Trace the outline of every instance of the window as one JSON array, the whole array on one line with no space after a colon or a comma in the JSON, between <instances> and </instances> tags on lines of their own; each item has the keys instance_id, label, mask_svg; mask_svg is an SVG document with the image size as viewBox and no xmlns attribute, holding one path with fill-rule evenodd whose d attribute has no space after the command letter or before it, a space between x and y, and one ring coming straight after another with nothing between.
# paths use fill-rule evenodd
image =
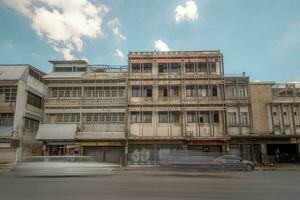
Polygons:
<instances>
[{"instance_id":1,"label":"window","mask_svg":"<svg viewBox=\"0 0 300 200\"><path fill-rule=\"evenodd\" d=\"M24 125L26 129L28 129L37 130L39 126L39 121L27 118L25 118L25 124Z\"/></svg>"},{"instance_id":2,"label":"window","mask_svg":"<svg viewBox=\"0 0 300 200\"><path fill-rule=\"evenodd\" d=\"M7 102L16 102L17 90L17 86L0 86L0 96L3 96L4 101Z\"/></svg>"},{"instance_id":3,"label":"window","mask_svg":"<svg viewBox=\"0 0 300 200\"><path fill-rule=\"evenodd\" d=\"M122 88L121 91L119 88L118 93L118 97L123 97L124 96L124 92Z\"/></svg>"},{"instance_id":4,"label":"window","mask_svg":"<svg viewBox=\"0 0 300 200\"><path fill-rule=\"evenodd\" d=\"M112 92L112 97L117 97L118 93L118 91L116 90L112 90L111 94Z\"/></svg>"},{"instance_id":5,"label":"window","mask_svg":"<svg viewBox=\"0 0 300 200\"><path fill-rule=\"evenodd\" d=\"M168 68L167 63L159 63L158 65L159 73L167 73L168 72Z\"/></svg>"},{"instance_id":6,"label":"window","mask_svg":"<svg viewBox=\"0 0 300 200\"><path fill-rule=\"evenodd\" d=\"M63 122L62 118L63 116L63 114L57 114L56 118L56 122L59 123Z\"/></svg>"},{"instance_id":7,"label":"window","mask_svg":"<svg viewBox=\"0 0 300 200\"><path fill-rule=\"evenodd\" d=\"M124 113L119 113L119 120L120 122L124 122Z\"/></svg>"},{"instance_id":8,"label":"window","mask_svg":"<svg viewBox=\"0 0 300 200\"><path fill-rule=\"evenodd\" d=\"M214 111L213 114L213 122L215 123L219 123L219 112L218 111Z\"/></svg>"},{"instance_id":9,"label":"window","mask_svg":"<svg viewBox=\"0 0 300 200\"><path fill-rule=\"evenodd\" d=\"M247 98L247 96L246 87L244 85L240 85L239 88L239 97L242 98Z\"/></svg>"},{"instance_id":10,"label":"window","mask_svg":"<svg viewBox=\"0 0 300 200\"><path fill-rule=\"evenodd\" d=\"M140 73L141 71L140 64L138 63L133 63L132 66L132 71L130 72L135 73Z\"/></svg>"},{"instance_id":11,"label":"window","mask_svg":"<svg viewBox=\"0 0 300 200\"><path fill-rule=\"evenodd\" d=\"M236 96L235 87L233 86L230 86L226 87L226 97L229 98L236 98Z\"/></svg>"},{"instance_id":12,"label":"window","mask_svg":"<svg viewBox=\"0 0 300 200\"><path fill-rule=\"evenodd\" d=\"M131 112L131 123L139 123L140 121L140 116L139 112Z\"/></svg>"},{"instance_id":13,"label":"window","mask_svg":"<svg viewBox=\"0 0 300 200\"><path fill-rule=\"evenodd\" d=\"M227 115L228 124L233 125L237 124L237 116L236 112L228 112Z\"/></svg>"},{"instance_id":14,"label":"window","mask_svg":"<svg viewBox=\"0 0 300 200\"><path fill-rule=\"evenodd\" d=\"M218 95L218 90L216 85L213 85L211 89L212 91L212 96L213 96L217 97Z\"/></svg>"},{"instance_id":15,"label":"window","mask_svg":"<svg viewBox=\"0 0 300 200\"><path fill-rule=\"evenodd\" d=\"M197 64L197 68L198 72L207 72L207 63L205 62L200 62L198 63Z\"/></svg>"},{"instance_id":16,"label":"window","mask_svg":"<svg viewBox=\"0 0 300 200\"><path fill-rule=\"evenodd\" d=\"M159 96L162 97L168 97L168 86L159 86Z\"/></svg>"},{"instance_id":17,"label":"window","mask_svg":"<svg viewBox=\"0 0 300 200\"><path fill-rule=\"evenodd\" d=\"M180 63L171 63L171 73L180 73Z\"/></svg>"},{"instance_id":18,"label":"window","mask_svg":"<svg viewBox=\"0 0 300 200\"><path fill-rule=\"evenodd\" d=\"M91 122L93 117L93 114L89 113L86 115L86 122Z\"/></svg>"},{"instance_id":19,"label":"window","mask_svg":"<svg viewBox=\"0 0 300 200\"><path fill-rule=\"evenodd\" d=\"M190 111L188 112L187 113L187 123L195 123L196 121L196 112L194 111Z\"/></svg>"},{"instance_id":20,"label":"window","mask_svg":"<svg viewBox=\"0 0 300 200\"><path fill-rule=\"evenodd\" d=\"M0 127L8 127L13 126L14 114L12 113L0 113Z\"/></svg>"},{"instance_id":21,"label":"window","mask_svg":"<svg viewBox=\"0 0 300 200\"><path fill-rule=\"evenodd\" d=\"M40 108L42 107L42 98L30 92L28 92L27 99L27 104L31 105L35 107Z\"/></svg>"},{"instance_id":22,"label":"window","mask_svg":"<svg viewBox=\"0 0 300 200\"><path fill-rule=\"evenodd\" d=\"M185 63L185 72L194 72L194 63Z\"/></svg>"},{"instance_id":23,"label":"window","mask_svg":"<svg viewBox=\"0 0 300 200\"><path fill-rule=\"evenodd\" d=\"M273 116L277 116L277 112L273 112Z\"/></svg>"},{"instance_id":24,"label":"window","mask_svg":"<svg viewBox=\"0 0 300 200\"><path fill-rule=\"evenodd\" d=\"M59 90L58 95L58 97L64 97L64 90Z\"/></svg>"},{"instance_id":25,"label":"window","mask_svg":"<svg viewBox=\"0 0 300 200\"><path fill-rule=\"evenodd\" d=\"M209 118L209 112L207 111L202 111L198 112L198 123L208 123L210 121Z\"/></svg>"},{"instance_id":26,"label":"window","mask_svg":"<svg viewBox=\"0 0 300 200\"><path fill-rule=\"evenodd\" d=\"M143 68L143 72L146 73L152 73L152 63L144 63Z\"/></svg>"},{"instance_id":27,"label":"window","mask_svg":"<svg viewBox=\"0 0 300 200\"><path fill-rule=\"evenodd\" d=\"M132 86L132 97L140 97L141 96L140 87L141 86Z\"/></svg>"},{"instance_id":28,"label":"window","mask_svg":"<svg viewBox=\"0 0 300 200\"><path fill-rule=\"evenodd\" d=\"M116 113L112 113L111 116L111 121L113 122L117 122L118 120L118 114Z\"/></svg>"},{"instance_id":29,"label":"window","mask_svg":"<svg viewBox=\"0 0 300 200\"><path fill-rule=\"evenodd\" d=\"M110 114L109 113L105 113L104 116L105 122L110 122L111 120Z\"/></svg>"},{"instance_id":30,"label":"window","mask_svg":"<svg viewBox=\"0 0 300 200\"><path fill-rule=\"evenodd\" d=\"M170 112L170 116L169 114L170 118L170 122L173 123L179 123L180 119L180 113L178 112Z\"/></svg>"},{"instance_id":31,"label":"window","mask_svg":"<svg viewBox=\"0 0 300 200\"><path fill-rule=\"evenodd\" d=\"M186 86L186 96L188 97L192 97L196 96L195 93L195 86L193 85L188 85L190 86Z\"/></svg>"},{"instance_id":32,"label":"window","mask_svg":"<svg viewBox=\"0 0 300 200\"><path fill-rule=\"evenodd\" d=\"M211 70L212 73L216 73L216 64L217 63L214 62L210 63L211 65L210 64Z\"/></svg>"},{"instance_id":33,"label":"window","mask_svg":"<svg viewBox=\"0 0 300 200\"><path fill-rule=\"evenodd\" d=\"M58 90L52 90L52 97L58 97Z\"/></svg>"},{"instance_id":34,"label":"window","mask_svg":"<svg viewBox=\"0 0 300 200\"><path fill-rule=\"evenodd\" d=\"M105 89L105 97L111 97L111 91L109 89Z\"/></svg>"},{"instance_id":35,"label":"window","mask_svg":"<svg viewBox=\"0 0 300 200\"><path fill-rule=\"evenodd\" d=\"M168 123L169 122L168 118L168 114L170 113L166 112L159 112L159 123Z\"/></svg>"},{"instance_id":36,"label":"window","mask_svg":"<svg viewBox=\"0 0 300 200\"><path fill-rule=\"evenodd\" d=\"M198 88L198 95L199 97L203 97L207 96L208 92L208 86L206 85L199 85Z\"/></svg>"},{"instance_id":37,"label":"window","mask_svg":"<svg viewBox=\"0 0 300 200\"><path fill-rule=\"evenodd\" d=\"M42 74L30 67L29 70L29 75L42 82Z\"/></svg>"},{"instance_id":38,"label":"window","mask_svg":"<svg viewBox=\"0 0 300 200\"><path fill-rule=\"evenodd\" d=\"M152 123L152 112L143 112L143 123Z\"/></svg>"},{"instance_id":39,"label":"window","mask_svg":"<svg viewBox=\"0 0 300 200\"><path fill-rule=\"evenodd\" d=\"M162 111L164 112L159 112L159 123L179 123L180 119L180 113L178 112L168 112Z\"/></svg>"},{"instance_id":40,"label":"window","mask_svg":"<svg viewBox=\"0 0 300 200\"><path fill-rule=\"evenodd\" d=\"M248 125L249 121L248 120L248 112L241 112L241 124Z\"/></svg>"},{"instance_id":41,"label":"window","mask_svg":"<svg viewBox=\"0 0 300 200\"><path fill-rule=\"evenodd\" d=\"M146 97L152 97L152 87L150 86L144 86L144 92L143 96Z\"/></svg>"}]
</instances>

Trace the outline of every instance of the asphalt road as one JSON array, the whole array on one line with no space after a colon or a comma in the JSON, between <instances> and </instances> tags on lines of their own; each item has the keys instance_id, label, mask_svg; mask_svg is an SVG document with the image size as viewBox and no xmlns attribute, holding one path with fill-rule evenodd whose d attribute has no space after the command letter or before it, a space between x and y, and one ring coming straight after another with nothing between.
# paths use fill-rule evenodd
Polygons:
<instances>
[{"instance_id":1,"label":"asphalt road","mask_svg":"<svg viewBox=\"0 0 300 200\"><path fill-rule=\"evenodd\" d=\"M299 199L300 195L300 171L264 171L242 172L227 172L205 173L181 173L165 171L116 171L111 174L89 177L62 177L58 178L50 177L16 177L12 172L0 173L0 200L54 200L67 200L120 199L124 200L149 199L171 200L178 199L244 199L254 200L262 199L266 200L287 199Z\"/></svg>"}]
</instances>

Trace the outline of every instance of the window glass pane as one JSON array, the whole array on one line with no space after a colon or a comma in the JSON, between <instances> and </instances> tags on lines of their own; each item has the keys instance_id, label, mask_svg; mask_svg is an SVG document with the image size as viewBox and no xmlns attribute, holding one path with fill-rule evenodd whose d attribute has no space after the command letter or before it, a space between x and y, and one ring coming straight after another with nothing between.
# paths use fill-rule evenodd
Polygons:
<instances>
[{"instance_id":1,"label":"window glass pane","mask_svg":"<svg viewBox=\"0 0 300 200\"><path fill-rule=\"evenodd\" d=\"M194 63L185 63L185 72L194 72Z\"/></svg>"},{"instance_id":2,"label":"window glass pane","mask_svg":"<svg viewBox=\"0 0 300 200\"><path fill-rule=\"evenodd\" d=\"M133 63L132 66L132 73L140 73L140 64L138 63Z\"/></svg>"},{"instance_id":3,"label":"window glass pane","mask_svg":"<svg viewBox=\"0 0 300 200\"><path fill-rule=\"evenodd\" d=\"M169 122L168 117L168 112L159 112L159 123L168 123Z\"/></svg>"},{"instance_id":4,"label":"window glass pane","mask_svg":"<svg viewBox=\"0 0 300 200\"><path fill-rule=\"evenodd\" d=\"M152 73L152 63L144 63L143 66L144 66L143 71L145 73Z\"/></svg>"},{"instance_id":5,"label":"window glass pane","mask_svg":"<svg viewBox=\"0 0 300 200\"><path fill-rule=\"evenodd\" d=\"M152 123L152 112L143 112L143 123Z\"/></svg>"}]
</instances>

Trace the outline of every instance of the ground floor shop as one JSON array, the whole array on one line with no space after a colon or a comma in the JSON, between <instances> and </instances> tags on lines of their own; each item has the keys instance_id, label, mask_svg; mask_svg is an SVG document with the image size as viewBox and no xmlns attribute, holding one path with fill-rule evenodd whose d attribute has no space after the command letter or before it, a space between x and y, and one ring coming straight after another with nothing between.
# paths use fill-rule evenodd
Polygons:
<instances>
[{"instance_id":1,"label":"ground floor shop","mask_svg":"<svg viewBox=\"0 0 300 200\"><path fill-rule=\"evenodd\" d=\"M99 162L107 162L112 163L123 164L124 163L125 155L125 141L94 141L92 142L80 142L81 148L81 155L94 157L95 160Z\"/></svg>"},{"instance_id":2,"label":"ground floor shop","mask_svg":"<svg viewBox=\"0 0 300 200\"><path fill-rule=\"evenodd\" d=\"M253 161L258 164L283 163L295 163L300 162L300 136L241 136L231 137L229 148L229 153L232 154L238 155L245 159Z\"/></svg>"},{"instance_id":3,"label":"ground floor shop","mask_svg":"<svg viewBox=\"0 0 300 200\"><path fill-rule=\"evenodd\" d=\"M206 153L211 155L220 156L226 151L228 142L225 140L214 140L216 139L208 140L200 140L202 139L194 140L187 140L184 139L180 140L128 140L128 152L127 156L128 164L133 165L154 165L158 164L168 155L175 152L184 152L191 151L197 153Z\"/></svg>"}]
</instances>

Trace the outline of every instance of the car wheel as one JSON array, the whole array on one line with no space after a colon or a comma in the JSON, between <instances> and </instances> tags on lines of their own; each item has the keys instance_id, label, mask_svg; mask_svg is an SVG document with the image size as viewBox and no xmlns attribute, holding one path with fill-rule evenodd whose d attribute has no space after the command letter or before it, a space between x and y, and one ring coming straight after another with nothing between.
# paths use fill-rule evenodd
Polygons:
<instances>
[{"instance_id":1,"label":"car wheel","mask_svg":"<svg viewBox=\"0 0 300 200\"><path fill-rule=\"evenodd\" d=\"M245 170L248 171L252 171L253 169L252 165L248 164L248 166L247 164Z\"/></svg>"}]
</instances>

